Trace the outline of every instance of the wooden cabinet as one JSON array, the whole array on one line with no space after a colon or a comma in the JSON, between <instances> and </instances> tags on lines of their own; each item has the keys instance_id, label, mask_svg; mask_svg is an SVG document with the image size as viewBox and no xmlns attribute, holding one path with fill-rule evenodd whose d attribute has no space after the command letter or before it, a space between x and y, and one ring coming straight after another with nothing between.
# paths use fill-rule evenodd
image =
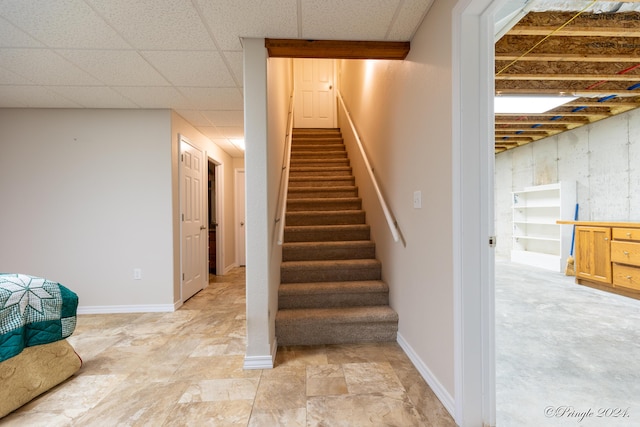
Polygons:
<instances>
[{"instance_id":1,"label":"wooden cabinet","mask_svg":"<svg viewBox=\"0 0 640 427\"><path fill-rule=\"evenodd\" d=\"M576 281L580 284L586 285L634 298L640 299L640 223L622 222L557 221L562 224L575 224L575 253Z\"/></svg>"},{"instance_id":2,"label":"wooden cabinet","mask_svg":"<svg viewBox=\"0 0 640 427\"><path fill-rule=\"evenodd\" d=\"M612 274L610 250L611 230L609 227L599 227L577 226L575 230L575 254L576 276L579 278L607 283L611 283Z\"/></svg>"},{"instance_id":3,"label":"wooden cabinet","mask_svg":"<svg viewBox=\"0 0 640 427\"><path fill-rule=\"evenodd\" d=\"M613 240L611 244L611 260L613 263L613 272L612 283L614 287L632 291L635 292L640 291L640 230L628 228L613 228Z\"/></svg>"}]
</instances>

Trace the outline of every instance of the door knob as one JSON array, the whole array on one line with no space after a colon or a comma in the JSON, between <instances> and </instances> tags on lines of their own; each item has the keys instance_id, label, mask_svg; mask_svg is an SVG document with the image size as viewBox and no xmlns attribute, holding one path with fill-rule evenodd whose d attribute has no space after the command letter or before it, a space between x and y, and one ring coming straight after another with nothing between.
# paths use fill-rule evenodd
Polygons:
<instances>
[{"instance_id":1,"label":"door knob","mask_svg":"<svg viewBox=\"0 0 640 427\"><path fill-rule=\"evenodd\" d=\"M205 230L206 228L206 226L200 226L200 230Z\"/></svg>"},{"instance_id":2,"label":"door knob","mask_svg":"<svg viewBox=\"0 0 640 427\"><path fill-rule=\"evenodd\" d=\"M243 225L245 224L243 220L241 223L240 221L240 225L243 226L245 226Z\"/></svg>"}]
</instances>

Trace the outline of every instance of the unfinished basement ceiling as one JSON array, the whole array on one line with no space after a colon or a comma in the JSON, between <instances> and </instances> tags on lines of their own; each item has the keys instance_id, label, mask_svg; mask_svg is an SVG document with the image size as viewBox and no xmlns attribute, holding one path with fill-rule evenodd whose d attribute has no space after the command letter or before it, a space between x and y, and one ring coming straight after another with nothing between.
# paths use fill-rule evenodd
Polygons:
<instances>
[{"instance_id":1,"label":"unfinished basement ceiling","mask_svg":"<svg viewBox=\"0 0 640 427\"><path fill-rule=\"evenodd\" d=\"M495 54L495 95L568 95L579 96L576 100L542 114L496 114L495 119L495 149L497 153L526 144L640 107L640 0L622 2L604 1L531 1L511 0L497 16Z\"/></svg>"}]
</instances>

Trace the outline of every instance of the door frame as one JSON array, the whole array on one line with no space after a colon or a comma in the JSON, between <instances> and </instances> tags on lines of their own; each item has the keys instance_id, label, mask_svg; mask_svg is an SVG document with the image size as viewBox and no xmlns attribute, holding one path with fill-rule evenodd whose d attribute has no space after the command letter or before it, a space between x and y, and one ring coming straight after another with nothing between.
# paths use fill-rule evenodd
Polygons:
<instances>
[{"instance_id":1,"label":"door frame","mask_svg":"<svg viewBox=\"0 0 640 427\"><path fill-rule=\"evenodd\" d=\"M207 168L209 167L209 163L213 163L215 166L215 178L216 216L215 220L217 224L216 231L216 275L225 275L224 267L225 265L224 258L225 256L223 248L224 236L224 217L224 186L222 182L224 175L224 167L223 163L212 156L212 153L207 152ZM207 219L210 207L207 203Z\"/></svg>"},{"instance_id":2,"label":"door frame","mask_svg":"<svg viewBox=\"0 0 640 427\"><path fill-rule=\"evenodd\" d=\"M238 177L239 173L245 173L245 168L236 168L234 171L234 190L235 212L235 243L236 253L235 264L236 266L246 265L246 237L244 244L240 245L241 225L240 226L241 219L238 215L240 203L244 203L245 213L245 217L244 222L246 226L246 174L245 177L245 190L244 192L245 200L241 200L238 196ZM241 256L241 247L245 248L244 256ZM242 264L240 263L241 257L245 262ZM246 235L246 227L245 229L245 237Z\"/></svg>"},{"instance_id":3,"label":"door frame","mask_svg":"<svg viewBox=\"0 0 640 427\"><path fill-rule=\"evenodd\" d=\"M183 227L184 223L181 219L183 214L182 183L184 168L181 158L183 154L182 143L185 142L200 152L203 165L207 160L207 156L205 151L202 146L194 142L185 136L179 133L178 136L178 173L179 181L178 190L179 198L180 248L180 273L179 277L180 283L180 305L184 304L185 300L183 295L184 273L184 259L183 242L184 232ZM202 269L201 273L203 282L201 290L205 288L208 284L208 263L202 262ZM202 200L206 200L206 194L207 188L204 184L207 179L205 167L201 167L202 192L201 196ZM206 240L201 237L201 242L203 256L208 256L207 251L204 249ZM205 203L203 202L203 211L201 214L203 219L207 217L207 209L204 208ZM208 234L208 223L205 229L200 231Z\"/></svg>"},{"instance_id":4,"label":"door frame","mask_svg":"<svg viewBox=\"0 0 640 427\"><path fill-rule=\"evenodd\" d=\"M495 158L493 136L494 56L494 13L506 0L459 0L453 9L452 36L452 138L454 270L454 351L455 419L459 426L494 426L496 422L495 375L495 254L488 240L494 233L493 180Z\"/></svg>"}]
</instances>

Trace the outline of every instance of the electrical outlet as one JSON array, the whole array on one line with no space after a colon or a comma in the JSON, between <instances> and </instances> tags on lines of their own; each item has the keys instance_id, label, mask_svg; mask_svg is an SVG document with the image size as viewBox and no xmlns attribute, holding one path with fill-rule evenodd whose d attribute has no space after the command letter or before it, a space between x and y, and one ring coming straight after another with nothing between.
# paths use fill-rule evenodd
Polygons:
<instances>
[{"instance_id":1,"label":"electrical outlet","mask_svg":"<svg viewBox=\"0 0 640 427\"><path fill-rule=\"evenodd\" d=\"M421 191L414 191L413 196L413 204L415 209L421 209L422 205L421 198Z\"/></svg>"},{"instance_id":2,"label":"electrical outlet","mask_svg":"<svg viewBox=\"0 0 640 427\"><path fill-rule=\"evenodd\" d=\"M134 280L141 280L142 278L141 269L139 268L134 268L133 272L133 276Z\"/></svg>"}]
</instances>

